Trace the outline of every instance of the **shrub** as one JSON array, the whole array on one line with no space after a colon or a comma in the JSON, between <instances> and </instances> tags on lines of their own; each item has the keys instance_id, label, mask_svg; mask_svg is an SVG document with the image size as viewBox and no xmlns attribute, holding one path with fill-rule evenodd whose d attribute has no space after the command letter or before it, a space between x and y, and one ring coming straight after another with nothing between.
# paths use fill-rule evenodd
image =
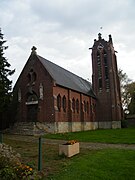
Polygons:
<instances>
[{"instance_id":1,"label":"shrub","mask_svg":"<svg viewBox=\"0 0 135 180\"><path fill-rule=\"evenodd\" d=\"M7 145L3 143L4 144L0 144L0 169L2 168L10 165L13 166L17 163L20 163L20 158L21 158L20 154L15 152L12 148L12 147Z\"/></svg>"},{"instance_id":2,"label":"shrub","mask_svg":"<svg viewBox=\"0 0 135 180\"><path fill-rule=\"evenodd\" d=\"M8 179L13 180L17 180L18 179L14 169L12 166L5 166L4 168L0 169L0 179L5 180L10 180Z\"/></svg>"},{"instance_id":3,"label":"shrub","mask_svg":"<svg viewBox=\"0 0 135 180\"><path fill-rule=\"evenodd\" d=\"M29 166L22 163L21 162L21 158L20 154L15 152L12 148L12 147L5 144L0 144L0 179L5 180L18 180L23 179L32 180L40 179L40 176L39 178L36 171L35 171Z\"/></svg>"},{"instance_id":4,"label":"shrub","mask_svg":"<svg viewBox=\"0 0 135 180\"><path fill-rule=\"evenodd\" d=\"M12 149L13 148L5 144L0 144L0 179L4 180L8 180L8 179L12 180L16 180L17 178L17 177L14 167L16 163L20 163L20 154L17 153Z\"/></svg>"}]
</instances>

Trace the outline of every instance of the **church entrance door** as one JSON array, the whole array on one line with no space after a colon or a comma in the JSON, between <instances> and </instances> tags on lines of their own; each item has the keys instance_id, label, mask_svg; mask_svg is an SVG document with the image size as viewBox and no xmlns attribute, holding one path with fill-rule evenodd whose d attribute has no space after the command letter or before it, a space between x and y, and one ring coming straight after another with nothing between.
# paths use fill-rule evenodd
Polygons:
<instances>
[{"instance_id":1,"label":"church entrance door","mask_svg":"<svg viewBox=\"0 0 135 180\"><path fill-rule=\"evenodd\" d=\"M27 98L27 103L26 101L27 109L27 122L37 122L38 107L38 98L36 94L36 92L35 94L32 90L31 93L28 93Z\"/></svg>"},{"instance_id":2,"label":"church entrance door","mask_svg":"<svg viewBox=\"0 0 135 180\"><path fill-rule=\"evenodd\" d=\"M27 121L30 122L37 122L37 116L38 108L38 104L31 104L33 105L28 105L27 108L28 108L27 115Z\"/></svg>"}]
</instances>

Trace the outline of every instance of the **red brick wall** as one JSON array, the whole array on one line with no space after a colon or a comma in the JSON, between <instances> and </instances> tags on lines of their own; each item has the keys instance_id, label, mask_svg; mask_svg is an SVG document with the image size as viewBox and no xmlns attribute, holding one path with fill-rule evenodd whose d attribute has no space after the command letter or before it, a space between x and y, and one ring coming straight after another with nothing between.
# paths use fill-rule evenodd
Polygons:
<instances>
[{"instance_id":1,"label":"red brick wall","mask_svg":"<svg viewBox=\"0 0 135 180\"><path fill-rule=\"evenodd\" d=\"M27 99L27 95L29 91L29 87L31 87L38 97L38 108L37 121L40 122L49 122L47 123L56 122L88 122L93 121L95 111L93 107L93 104L95 100L91 97L82 94L72 90L56 85L50 75L37 58L36 56L31 56L27 62L14 88L14 98L16 102L17 106L17 110L16 119L18 122L21 121L26 121L27 123L27 114L28 106L30 105L26 105ZM36 79L35 83L30 86L27 84L30 84L27 76L31 69L36 73ZM61 106L60 111L58 110L57 103L57 97L60 93L61 99ZM40 99L40 96L39 89L41 83L43 86L43 99ZM62 103L62 99L65 95L66 101L66 107L65 111L64 111ZM18 102L17 98L19 89L21 90L21 102ZM73 98L75 101L75 109L73 109ZM78 110L76 104L77 98L79 103Z\"/></svg>"},{"instance_id":2,"label":"red brick wall","mask_svg":"<svg viewBox=\"0 0 135 180\"><path fill-rule=\"evenodd\" d=\"M117 121L121 120L121 113L122 115L121 108L120 85L118 79L118 74L116 58L115 53L113 46L113 44L104 40L105 39L100 39L96 41L95 41L93 46L92 53L92 66L93 72L92 79L93 89L95 93L97 98L96 113L96 121ZM107 87L107 83L105 74L105 66L104 55L104 51L105 49L107 60L108 76L109 88ZM100 74L99 66L97 58L97 52L100 52L100 60L101 68L101 72ZM98 50L98 45L100 45L100 42L103 46L105 48L99 51ZM99 88L99 81L100 77L102 80L102 86L103 87Z\"/></svg>"},{"instance_id":3,"label":"red brick wall","mask_svg":"<svg viewBox=\"0 0 135 180\"><path fill-rule=\"evenodd\" d=\"M91 97L82 94L59 86L55 86L53 89L54 99L55 113L56 121L63 122L82 122L86 121L88 122L93 121L95 110L93 109L92 111L92 107L91 104L96 101L95 100ZM63 96L67 97L66 98L66 112L64 112L62 105L60 111L58 110L57 105L57 96L60 95L62 101ZM79 108L77 112L77 109L76 102L78 98L79 104ZM73 107L73 98L75 101L75 110ZM85 104L86 102L86 107L85 107L84 103ZM93 101L91 100L93 99Z\"/></svg>"},{"instance_id":4,"label":"red brick wall","mask_svg":"<svg viewBox=\"0 0 135 180\"><path fill-rule=\"evenodd\" d=\"M55 112L55 121L58 122L58 121L67 122L68 120L68 108L69 104L68 99L68 89L62 88L58 86L54 86L53 89L54 104L55 108L54 106ZM61 106L60 111L58 110L57 105L57 97L60 93L61 99ZM66 100L66 111L64 112L62 105L62 99L65 94Z\"/></svg>"},{"instance_id":5,"label":"red brick wall","mask_svg":"<svg viewBox=\"0 0 135 180\"><path fill-rule=\"evenodd\" d=\"M27 76L31 69L37 74L35 84L32 85L32 89L37 95L39 99L39 89L40 83L42 83L43 87L43 100L40 99L38 101L38 121L41 122L45 121L52 122L54 121L53 97L53 81L51 77L37 58L35 55L34 57L30 57L25 66L14 88L14 97L16 97L17 98L13 98L17 100L18 92L19 88L21 91L21 101L18 105L17 121L27 121L27 106L29 105L26 105L27 99L27 94L29 91L28 80Z\"/></svg>"}]
</instances>

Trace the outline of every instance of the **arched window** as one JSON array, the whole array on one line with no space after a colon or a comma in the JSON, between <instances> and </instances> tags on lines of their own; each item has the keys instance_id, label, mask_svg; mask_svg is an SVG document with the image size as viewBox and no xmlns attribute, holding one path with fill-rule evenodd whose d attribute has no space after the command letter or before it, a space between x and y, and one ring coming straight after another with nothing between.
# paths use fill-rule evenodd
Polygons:
<instances>
[{"instance_id":1,"label":"arched window","mask_svg":"<svg viewBox=\"0 0 135 180\"><path fill-rule=\"evenodd\" d=\"M101 78L102 77L101 66L101 59L99 51L97 51L97 59L98 71L98 77Z\"/></svg>"},{"instance_id":2,"label":"arched window","mask_svg":"<svg viewBox=\"0 0 135 180\"><path fill-rule=\"evenodd\" d=\"M37 74L36 76L36 73L32 70L34 69L31 69L27 76L28 82L28 83L32 83L36 81Z\"/></svg>"},{"instance_id":3,"label":"arched window","mask_svg":"<svg viewBox=\"0 0 135 180\"><path fill-rule=\"evenodd\" d=\"M78 114L79 112L79 100L77 98L76 103L76 110Z\"/></svg>"},{"instance_id":4,"label":"arched window","mask_svg":"<svg viewBox=\"0 0 135 180\"><path fill-rule=\"evenodd\" d=\"M108 66L107 59L107 55L104 49L104 55L103 53L104 58L104 62L105 72L105 79L108 79Z\"/></svg>"},{"instance_id":5,"label":"arched window","mask_svg":"<svg viewBox=\"0 0 135 180\"><path fill-rule=\"evenodd\" d=\"M65 94L62 99L62 103L63 111L66 112L66 99Z\"/></svg>"},{"instance_id":6,"label":"arched window","mask_svg":"<svg viewBox=\"0 0 135 180\"><path fill-rule=\"evenodd\" d=\"M57 97L57 105L59 112L61 109L61 98L60 93Z\"/></svg>"},{"instance_id":7,"label":"arched window","mask_svg":"<svg viewBox=\"0 0 135 180\"><path fill-rule=\"evenodd\" d=\"M104 55L104 66L105 76L106 88L109 89L109 73L108 68L107 55L106 51L104 50L103 54L104 52L103 57Z\"/></svg>"},{"instance_id":8,"label":"arched window","mask_svg":"<svg viewBox=\"0 0 135 180\"><path fill-rule=\"evenodd\" d=\"M87 110L87 106L85 100L84 102L84 109L85 113Z\"/></svg>"},{"instance_id":9,"label":"arched window","mask_svg":"<svg viewBox=\"0 0 135 180\"><path fill-rule=\"evenodd\" d=\"M97 53L97 62L98 76L98 80L99 88L101 91L102 87L102 75L101 62L100 52L98 50Z\"/></svg>"},{"instance_id":10,"label":"arched window","mask_svg":"<svg viewBox=\"0 0 135 180\"><path fill-rule=\"evenodd\" d=\"M87 100L87 112L89 115L89 102Z\"/></svg>"},{"instance_id":11,"label":"arched window","mask_svg":"<svg viewBox=\"0 0 135 180\"><path fill-rule=\"evenodd\" d=\"M74 114L75 112L75 99L73 97L72 102L72 107Z\"/></svg>"},{"instance_id":12,"label":"arched window","mask_svg":"<svg viewBox=\"0 0 135 180\"><path fill-rule=\"evenodd\" d=\"M33 72L32 77L32 82L35 82L36 80L36 74L37 73Z\"/></svg>"}]
</instances>

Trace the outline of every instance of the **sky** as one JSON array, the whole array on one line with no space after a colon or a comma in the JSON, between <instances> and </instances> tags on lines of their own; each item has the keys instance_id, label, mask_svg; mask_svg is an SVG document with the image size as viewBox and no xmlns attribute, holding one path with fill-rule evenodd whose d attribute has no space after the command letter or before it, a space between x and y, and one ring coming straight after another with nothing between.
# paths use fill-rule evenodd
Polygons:
<instances>
[{"instance_id":1,"label":"sky","mask_svg":"<svg viewBox=\"0 0 135 180\"><path fill-rule=\"evenodd\" d=\"M11 78L14 85L22 70L30 55L32 46L37 46L37 54L76 74L85 79L91 81L92 70L91 51L89 48L93 46L94 39L98 39L98 33L100 32L103 38L108 41L108 35L112 34L114 48L117 52L117 60L118 68L122 69L127 74L129 78L135 81L135 44L134 46L135 38L135 0L57 0L0 0L0 27L4 35L4 39L7 40L6 44L9 48L5 51L5 55L11 65L10 69L17 69Z\"/></svg>"}]
</instances>

